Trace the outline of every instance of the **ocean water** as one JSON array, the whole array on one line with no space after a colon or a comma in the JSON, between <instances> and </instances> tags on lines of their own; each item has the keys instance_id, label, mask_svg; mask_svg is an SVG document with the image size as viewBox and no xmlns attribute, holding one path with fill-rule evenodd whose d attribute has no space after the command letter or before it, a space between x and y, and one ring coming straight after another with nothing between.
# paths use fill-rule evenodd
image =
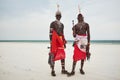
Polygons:
<instances>
[{"instance_id":1,"label":"ocean water","mask_svg":"<svg viewBox=\"0 0 120 80\"><path fill-rule=\"evenodd\" d=\"M49 40L0 40L0 42L49 42ZM120 43L120 40L91 40L91 43ZM73 40L67 40L67 42L73 42Z\"/></svg>"}]
</instances>

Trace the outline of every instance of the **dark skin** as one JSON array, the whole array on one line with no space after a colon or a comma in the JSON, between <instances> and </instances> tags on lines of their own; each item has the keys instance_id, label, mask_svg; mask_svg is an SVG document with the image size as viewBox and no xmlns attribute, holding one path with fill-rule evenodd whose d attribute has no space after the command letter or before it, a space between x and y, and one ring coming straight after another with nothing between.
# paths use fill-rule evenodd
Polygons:
<instances>
[{"instance_id":1,"label":"dark skin","mask_svg":"<svg viewBox=\"0 0 120 80\"><path fill-rule=\"evenodd\" d=\"M57 25L56 22L53 22L51 25L55 31L57 31L57 34L60 36L64 35L63 30L63 28L59 29L58 23ZM62 59L61 61L62 71L61 72L62 74L66 74L67 72L65 69L65 59ZM54 65L51 66L52 69L51 74L52 76L56 76L54 69ZM55 18L56 16L56 20L60 21L60 20L62 16L60 15L56 15ZM52 35L50 35L50 36L50 41L52 38L51 39ZM65 42L66 45L66 41L67 40L63 39ZM60 34L59 32L60 29ZM62 25L63 27L63 24ZM53 27L53 26L54 26L55 27ZM61 32L62 32L62 33L61 34ZM55 63L54 62L54 64L55 64ZM64 45L64 46L65 46L65 45Z\"/></svg>"},{"instance_id":2,"label":"dark skin","mask_svg":"<svg viewBox=\"0 0 120 80\"><path fill-rule=\"evenodd\" d=\"M56 15L56 19L60 21L61 17L63 16L59 15Z\"/></svg>"},{"instance_id":3,"label":"dark skin","mask_svg":"<svg viewBox=\"0 0 120 80\"><path fill-rule=\"evenodd\" d=\"M84 20L84 18L82 16L78 16L77 20L78 19L78 25L77 23L74 27L73 25L73 31L74 35L78 34L80 35L87 34L88 38L87 36L88 42L89 44L90 42L90 33L89 26L86 22L82 27L82 29L81 26L79 24L82 24ZM81 29L80 31L79 28L81 28ZM76 36L74 36L74 37L75 37Z\"/></svg>"},{"instance_id":4,"label":"dark skin","mask_svg":"<svg viewBox=\"0 0 120 80\"><path fill-rule=\"evenodd\" d=\"M56 19L60 21L60 20L62 16L60 15L56 15ZM66 39L65 41L65 44L67 43ZM62 33L64 34L64 30ZM65 46L64 44L65 48L66 48L66 44Z\"/></svg>"},{"instance_id":5,"label":"dark skin","mask_svg":"<svg viewBox=\"0 0 120 80\"><path fill-rule=\"evenodd\" d=\"M89 25L87 23L83 23L84 21L84 19L82 15L78 15L78 19L77 17L78 21L78 23L74 26L73 26L72 30L73 28L73 37L76 37L77 34L80 35L86 34L87 35L87 39L88 43L86 48L86 52L89 52L90 38L90 34ZM73 61L72 72L69 74L67 75L70 76L75 74L75 68L77 61ZM84 60L81 60L81 65L80 72L81 74L85 74L83 70L84 62ZM81 26L82 24L82 28Z\"/></svg>"}]
</instances>

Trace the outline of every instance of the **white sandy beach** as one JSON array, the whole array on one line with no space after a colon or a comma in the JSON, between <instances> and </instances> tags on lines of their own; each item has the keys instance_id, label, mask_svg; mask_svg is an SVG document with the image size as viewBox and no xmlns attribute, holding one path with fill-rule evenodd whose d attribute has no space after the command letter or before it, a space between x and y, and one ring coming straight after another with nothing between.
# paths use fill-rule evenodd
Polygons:
<instances>
[{"instance_id":1,"label":"white sandy beach","mask_svg":"<svg viewBox=\"0 0 120 80\"><path fill-rule=\"evenodd\" d=\"M98 44L94 43L95 44L91 44L91 48L90 51L92 54L90 61L86 61L85 64L84 68L85 72L85 75L81 75L79 72L80 64L80 62L78 62L76 67L76 71L75 75L71 77L67 77L66 75L61 74L61 68L60 61L57 61L55 65L56 77L52 77L50 73L51 73L51 70L48 64L48 55L49 49L46 48L49 46L49 43L35 42L37 43L27 42L0 42L0 80L120 80L120 44L108 44L110 43L102 44L103 43ZM71 71L72 66L72 62L73 50L72 43L68 43L67 46L66 50L65 48L66 54L66 69L69 71Z\"/></svg>"}]
</instances>

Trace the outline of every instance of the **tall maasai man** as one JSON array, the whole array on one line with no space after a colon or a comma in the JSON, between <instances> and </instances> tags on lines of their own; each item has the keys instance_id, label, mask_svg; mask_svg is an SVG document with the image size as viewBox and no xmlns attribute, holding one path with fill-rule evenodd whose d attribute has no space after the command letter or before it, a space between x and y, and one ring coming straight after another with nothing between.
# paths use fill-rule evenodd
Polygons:
<instances>
[{"instance_id":1,"label":"tall maasai man","mask_svg":"<svg viewBox=\"0 0 120 80\"><path fill-rule=\"evenodd\" d=\"M85 74L84 70L83 69L84 61L86 58L86 57L89 53L90 38L90 35L89 24L85 22L84 21L83 15L80 13L79 12L77 19L78 19L78 23L77 24L73 26L72 31L73 29L73 37L75 38L74 45L74 49L73 62L72 69L71 73L68 74L68 76L74 75L75 73L75 68L77 61L81 60L81 65L80 72L81 74Z\"/></svg>"},{"instance_id":2,"label":"tall maasai man","mask_svg":"<svg viewBox=\"0 0 120 80\"><path fill-rule=\"evenodd\" d=\"M51 23L50 26L50 38L51 50L50 54L54 55L53 56L53 62L54 62L52 66L51 64L51 70L52 68L51 74L52 76L56 76L54 68L55 61L57 60L61 60L61 64L62 68L61 72L62 74L66 74L67 72L65 69L65 53L64 49L66 46L65 47L66 41L64 37L64 27L63 23L60 22L60 20L62 16L61 17L61 13L58 8L58 12L57 10L55 17L56 17L56 20Z\"/></svg>"}]
</instances>

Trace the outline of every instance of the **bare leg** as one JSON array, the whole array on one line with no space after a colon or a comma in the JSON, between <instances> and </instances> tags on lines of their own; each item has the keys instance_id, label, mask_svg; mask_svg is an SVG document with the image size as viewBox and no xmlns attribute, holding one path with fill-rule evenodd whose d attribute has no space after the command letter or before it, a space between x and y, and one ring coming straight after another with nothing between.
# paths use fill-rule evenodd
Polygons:
<instances>
[{"instance_id":1,"label":"bare leg","mask_svg":"<svg viewBox=\"0 0 120 80\"><path fill-rule=\"evenodd\" d=\"M61 63L62 70L65 70L65 59L63 59L62 58Z\"/></svg>"},{"instance_id":2,"label":"bare leg","mask_svg":"<svg viewBox=\"0 0 120 80\"><path fill-rule=\"evenodd\" d=\"M76 63L77 62L73 61L72 72L75 72Z\"/></svg>"},{"instance_id":3,"label":"bare leg","mask_svg":"<svg viewBox=\"0 0 120 80\"><path fill-rule=\"evenodd\" d=\"M81 60L81 67L80 72L81 74L85 74L84 70L83 72L84 60Z\"/></svg>"},{"instance_id":4,"label":"bare leg","mask_svg":"<svg viewBox=\"0 0 120 80\"><path fill-rule=\"evenodd\" d=\"M61 62L62 69L61 73L63 74L67 74L68 73L65 69L65 59L62 59Z\"/></svg>"},{"instance_id":5,"label":"bare leg","mask_svg":"<svg viewBox=\"0 0 120 80\"><path fill-rule=\"evenodd\" d=\"M55 64L51 66L52 72L51 70L51 75L54 76L56 76L55 72L54 67Z\"/></svg>"},{"instance_id":6,"label":"bare leg","mask_svg":"<svg viewBox=\"0 0 120 80\"><path fill-rule=\"evenodd\" d=\"M71 73L68 74L68 76L71 76L75 74L75 70L76 64L78 62L74 61L73 62L72 69Z\"/></svg>"}]
</instances>

